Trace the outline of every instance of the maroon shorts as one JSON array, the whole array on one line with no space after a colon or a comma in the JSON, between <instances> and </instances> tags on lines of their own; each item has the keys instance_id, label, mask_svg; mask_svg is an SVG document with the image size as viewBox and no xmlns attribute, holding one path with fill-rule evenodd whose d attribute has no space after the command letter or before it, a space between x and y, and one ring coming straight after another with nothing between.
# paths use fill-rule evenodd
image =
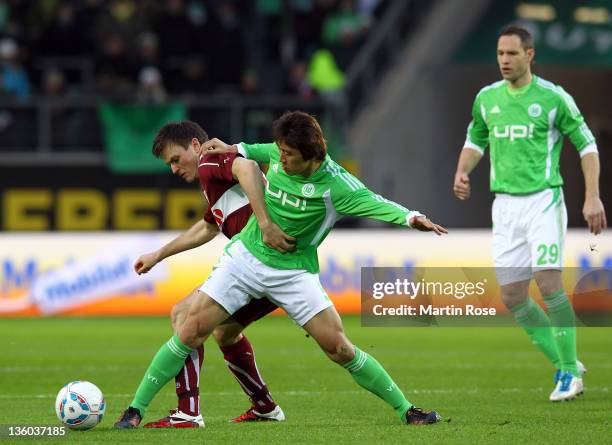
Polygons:
<instances>
[{"instance_id":1,"label":"maroon shorts","mask_svg":"<svg viewBox=\"0 0 612 445\"><path fill-rule=\"evenodd\" d=\"M245 327L258 320L278 308L278 306L271 302L266 298L259 299L253 299L246 305L241 308L232 315L233 320Z\"/></svg>"}]
</instances>

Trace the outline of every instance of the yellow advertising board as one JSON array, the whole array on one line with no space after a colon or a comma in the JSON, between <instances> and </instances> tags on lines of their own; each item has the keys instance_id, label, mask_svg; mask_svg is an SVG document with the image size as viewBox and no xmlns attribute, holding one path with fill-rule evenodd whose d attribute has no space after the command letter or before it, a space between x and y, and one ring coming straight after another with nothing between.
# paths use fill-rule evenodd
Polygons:
<instances>
[{"instance_id":1,"label":"yellow advertising board","mask_svg":"<svg viewBox=\"0 0 612 445\"><path fill-rule=\"evenodd\" d=\"M70 233L0 233L0 316L67 315L167 315L175 303L187 295L206 279L222 252L226 240L221 236L202 247L173 256L157 266L148 274L137 276L131 267L139 255L154 250L176 236L179 232L142 232L120 233L104 232ZM489 230L454 230L442 238L429 233L392 229L388 230L339 230L331 234L319 250L320 274L321 282L341 313L359 313L361 302L360 281L362 267L492 267L491 234ZM565 266L578 268L612 268L612 234L590 236L585 229L570 230L566 239Z\"/></svg>"}]
</instances>

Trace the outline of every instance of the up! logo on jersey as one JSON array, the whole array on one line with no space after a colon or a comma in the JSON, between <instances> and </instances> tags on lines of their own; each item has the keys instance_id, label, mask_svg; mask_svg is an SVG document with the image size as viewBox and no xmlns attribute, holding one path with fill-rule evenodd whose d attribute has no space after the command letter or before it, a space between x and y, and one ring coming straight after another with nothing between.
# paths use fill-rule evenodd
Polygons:
<instances>
[{"instance_id":1,"label":"up! logo on jersey","mask_svg":"<svg viewBox=\"0 0 612 445\"><path fill-rule=\"evenodd\" d=\"M517 139L522 139L526 138L530 139L533 138L534 124L527 125L511 125L499 126L495 125L493 128L493 133L494 137L499 138L509 138L511 142Z\"/></svg>"},{"instance_id":2,"label":"up! logo on jersey","mask_svg":"<svg viewBox=\"0 0 612 445\"><path fill-rule=\"evenodd\" d=\"M297 208L303 211L307 208L306 207L307 201L296 196L290 195L286 192L280 189L276 190L271 189L269 181L266 185L266 191L271 197L278 198L280 201L281 205L285 206L286 205Z\"/></svg>"}]
</instances>

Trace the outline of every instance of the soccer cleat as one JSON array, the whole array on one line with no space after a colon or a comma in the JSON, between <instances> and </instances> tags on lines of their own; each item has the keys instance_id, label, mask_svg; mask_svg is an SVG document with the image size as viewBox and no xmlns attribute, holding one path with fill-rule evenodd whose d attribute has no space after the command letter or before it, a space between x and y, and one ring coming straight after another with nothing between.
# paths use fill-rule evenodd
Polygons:
<instances>
[{"instance_id":1,"label":"soccer cleat","mask_svg":"<svg viewBox=\"0 0 612 445\"><path fill-rule=\"evenodd\" d=\"M122 429L130 429L138 427L142 419L140 412L138 409L130 406L126 409L118 420L114 425L115 428Z\"/></svg>"},{"instance_id":2,"label":"soccer cleat","mask_svg":"<svg viewBox=\"0 0 612 445\"><path fill-rule=\"evenodd\" d=\"M583 382L582 378L573 376L569 371L563 371L554 390L550 395L549 399L554 402L565 401L572 400L583 393Z\"/></svg>"},{"instance_id":3,"label":"soccer cleat","mask_svg":"<svg viewBox=\"0 0 612 445\"><path fill-rule=\"evenodd\" d=\"M580 374L580 377L583 377L585 373L586 375L587 369L585 366L581 361L577 360L576 361L577 367ZM562 373L561 369L557 369L554 376L554 384L556 385L558 382Z\"/></svg>"},{"instance_id":4,"label":"soccer cleat","mask_svg":"<svg viewBox=\"0 0 612 445\"><path fill-rule=\"evenodd\" d=\"M415 425L432 424L436 423L442 420L438 413L435 411L425 412L421 409L413 406L407 411L405 415L405 419L407 424Z\"/></svg>"},{"instance_id":5,"label":"soccer cleat","mask_svg":"<svg viewBox=\"0 0 612 445\"><path fill-rule=\"evenodd\" d=\"M170 410L170 415L156 421L147 423L143 426L146 428L201 428L205 427L205 423L201 414L194 416L187 414L178 409Z\"/></svg>"},{"instance_id":6,"label":"soccer cleat","mask_svg":"<svg viewBox=\"0 0 612 445\"><path fill-rule=\"evenodd\" d=\"M285 417L284 413L281 408L277 405L274 410L268 413L259 413L252 407L240 416L233 419L229 422L236 423L248 422L269 421L284 421Z\"/></svg>"}]
</instances>

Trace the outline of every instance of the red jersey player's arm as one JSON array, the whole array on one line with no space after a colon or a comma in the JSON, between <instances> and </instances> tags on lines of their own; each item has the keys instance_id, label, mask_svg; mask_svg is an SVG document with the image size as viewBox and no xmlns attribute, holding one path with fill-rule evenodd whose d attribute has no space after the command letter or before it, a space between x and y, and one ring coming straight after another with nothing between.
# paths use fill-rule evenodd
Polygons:
<instances>
[{"instance_id":1,"label":"red jersey player's arm","mask_svg":"<svg viewBox=\"0 0 612 445\"><path fill-rule=\"evenodd\" d=\"M146 273L159 262L168 257L176 254L202 245L210 241L219 233L219 229L216 224L212 224L202 219L197 222L190 228L168 243L156 251L142 255L137 259L134 265L134 269L137 274Z\"/></svg>"},{"instance_id":2,"label":"red jersey player's arm","mask_svg":"<svg viewBox=\"0 0 612 445\"><path fill-rule=\"evenodd\" d=\"M262 233L263 241L266 245L279 251L284 253L295 249L295 238L284 233L270 218L265 205L263 180L261 171L255 161L242 158L237 156L232 163L232 173L234 177L239 183L249 200L252 209Z\"/></svg>"}]
</instances>

